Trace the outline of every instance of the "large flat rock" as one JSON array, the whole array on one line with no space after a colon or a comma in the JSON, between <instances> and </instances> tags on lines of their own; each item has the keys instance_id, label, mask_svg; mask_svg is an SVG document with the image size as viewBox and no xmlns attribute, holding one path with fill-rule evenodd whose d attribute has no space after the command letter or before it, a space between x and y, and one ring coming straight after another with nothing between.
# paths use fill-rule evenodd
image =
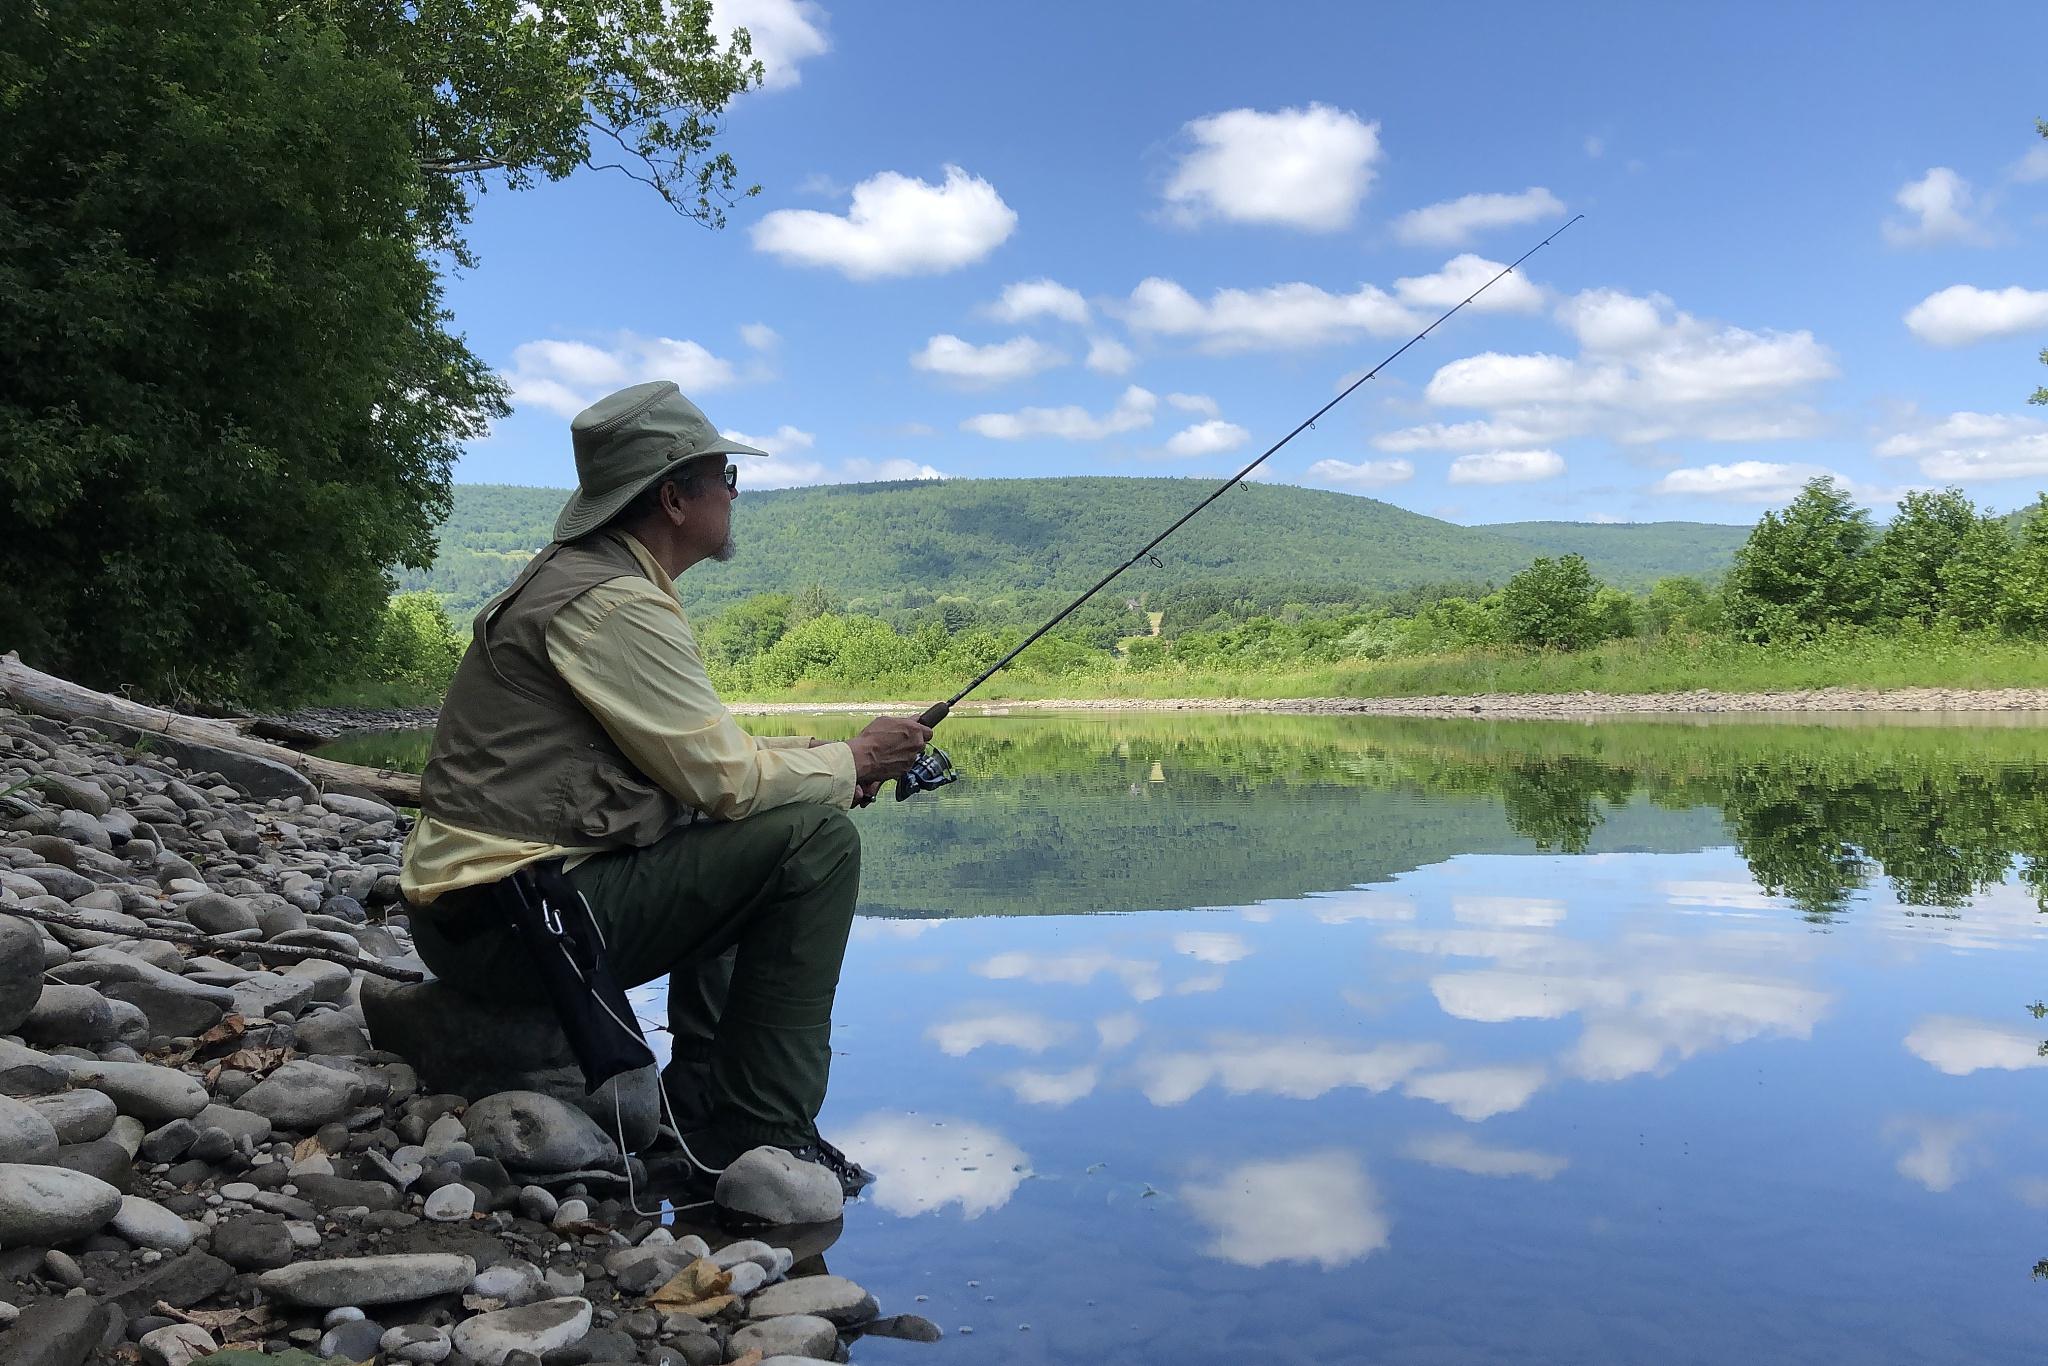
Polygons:
<instances>
[{"instance_id":1,"label":"large flat rock","mask_svg":"<svg viewBox=\"0 0 2048 1366\"><path fill-rule=\"evenodd\" d=\"M637 1151L652 1144L660 1117L658 1074L653 1066L617 1076L592 1094L586 1094L583 1075L548 1005L482 1002L440 981L410 984L366 977L361 984L361 1005L373 1046L400 1055L413 1065L427 1090L459 1094L473 1100L506 1091L534 1091L567 1103L597 1121L608 1133L614 1126L614 1098L629 1149Z\"/></svg>"}]
</instances>

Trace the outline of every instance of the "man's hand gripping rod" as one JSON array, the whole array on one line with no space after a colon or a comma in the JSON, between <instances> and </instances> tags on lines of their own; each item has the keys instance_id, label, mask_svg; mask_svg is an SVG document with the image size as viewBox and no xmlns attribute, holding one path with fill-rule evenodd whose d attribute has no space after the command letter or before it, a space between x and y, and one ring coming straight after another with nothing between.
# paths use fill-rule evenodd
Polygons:
<instances>
[{"instance_id":1,"label":"man's hand gripping rod","mask_svg":"<svg viewBox=\"0 0 2048 1366\"><path fill-rule=\"evenodd\" d=\"M1528 250L1341 391L1122 563L1111 571L949 699L934 704L917 718L926 726L935 727L948 717L953 708L1125 571L1150 556L1158 545L1271 457L1411 347L1425 339L1435 329L1583 218L1580 213ZM897 780L896 797L900 801L915 793L956 780L949 757L935 746L917 761L908 774Z\"/></svg>"}]
</instances>

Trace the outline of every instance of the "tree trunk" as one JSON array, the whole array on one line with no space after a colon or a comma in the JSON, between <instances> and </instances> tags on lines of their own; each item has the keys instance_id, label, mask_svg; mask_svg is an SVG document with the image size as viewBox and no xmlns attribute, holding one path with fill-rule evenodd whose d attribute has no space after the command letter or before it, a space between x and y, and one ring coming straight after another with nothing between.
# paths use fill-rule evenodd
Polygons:
<instances>
[{"instance_id":1,"label":"tree trunk","mask_svg":"<svg viewBox=\"0 0 2048 1366\"><path fill-rule=\"evenodd\" d=\"M249 738L227 724L193 718L91 690L23 665L15 652L0 654L0 696L17 708L63 722L89 725L104 723L125 731L154 733L235 754L250 756L288 766L319 788L354 788L396 805L418 807L421 787L417 775L336 762Z\"/></svg>"}]
</instances>

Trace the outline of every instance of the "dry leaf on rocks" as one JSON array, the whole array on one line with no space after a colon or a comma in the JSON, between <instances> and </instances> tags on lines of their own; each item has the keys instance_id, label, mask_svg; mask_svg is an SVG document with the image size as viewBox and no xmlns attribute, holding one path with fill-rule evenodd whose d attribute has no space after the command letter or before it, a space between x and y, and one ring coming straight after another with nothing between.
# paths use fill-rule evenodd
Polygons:
<instances>
[{"instance_id":1,"label":"dry leaf on rocks","mask_svg":"<svg viewBox=\"0 0 2048 1366\"><path fill-rule=\"evenodd\" d=\"M268 1305L262 1305L246 1308L198 1309L180 1309L160 1300L154 1305L153 1312L179 1321L189 1323L216 1332L224 1332L232 1328L245 1328L259 1335L273 1325L273 1318Z\"/></svg>"},{"instance_id":2,"label":"dry leaf on rocks","mask_svg":"<svg viewBox=\"0 0 2048 1366\"><path fill-rule=\"evenodd\" d=\"M475 1312L493 1312L506 1307L506 1302L500 1299L481 1295L465 1294L461 1302L465 1309Z\"/></svg>"},{"instance_id":3,"label":"dry leaf on rocks","mask_svg":"<svg viewBox=\"0 0 2048 1366\"><path fill-rule=\"evenodd\" d=\"M711 1316L736 1299L728 1293L732 1281L729 1272L719 1269L710 1259L701 1257L692 1261L649 1297L649 1304L656 1308L687 1313L700 1318Z\"/></svg>"},{"instance_id":4,"label":"dry leaf on rocks","mask_svg":"<svg viewBox=\"0 0 2048 1366\"><path fill-rule=\"evenodd\" d=\"M293 1057L293 1050L288 1047L243 1048L227 1056L216 1065L247 1072L259 1076L266 1075Z\"/></svg>"},{"instance_id":5,"label":"dry leaf on rocks","mask_svg":"<svg viewBox=\"0 0 2048 1366\"><path fill-rule=\"evenodd\" d=\"M295 1144L292 1153L292 1161L299 1162L316 1155L325 1155L326 1151L316 1136L310 1136Z\"/></svg>"},{"instance_id":6,"label":"dry leaf on rocks","mask_svg":"<svg viewBox=\"0 0 2048 1366\"><path fill-rule=\"evenodd\" d=\"M765 1359L762 1351L757 1348L748 1350L742 1357L735 1360L730 1366L759 1366Z\"/></svg>"}]
</instances>

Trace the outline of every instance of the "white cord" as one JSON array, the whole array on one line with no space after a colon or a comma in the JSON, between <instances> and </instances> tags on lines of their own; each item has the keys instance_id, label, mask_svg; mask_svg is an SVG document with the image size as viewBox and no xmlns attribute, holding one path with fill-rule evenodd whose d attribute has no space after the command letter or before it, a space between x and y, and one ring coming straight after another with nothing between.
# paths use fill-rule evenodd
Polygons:
<instances>
[{"instance_id":1,"label":"white cord","mask_svg":"<svg viewBox=\"0 0 2048 1366\"><path fill-rule=\"evenodd\" d=\"M666 1088L657 1076L656 1085L662 1109L666 1113L678 1144L689 1163L700 1172L714 1177L723 1174L724 1168L711 1166L698 1158L689 1146L674 1111ZM659 1060L639 1031L620 1018L591 986L567 948L558 942L557 946L588 990L594 1003L621 1029L648 1051L651 1063ZM627 1164L630 1193L630 1154L625 1143L621 1113L618 1117L617 1136L622 1155ZM619 1110L619 1099L615 1088L615 1111Z\"/></svg>"}]
</instances>

